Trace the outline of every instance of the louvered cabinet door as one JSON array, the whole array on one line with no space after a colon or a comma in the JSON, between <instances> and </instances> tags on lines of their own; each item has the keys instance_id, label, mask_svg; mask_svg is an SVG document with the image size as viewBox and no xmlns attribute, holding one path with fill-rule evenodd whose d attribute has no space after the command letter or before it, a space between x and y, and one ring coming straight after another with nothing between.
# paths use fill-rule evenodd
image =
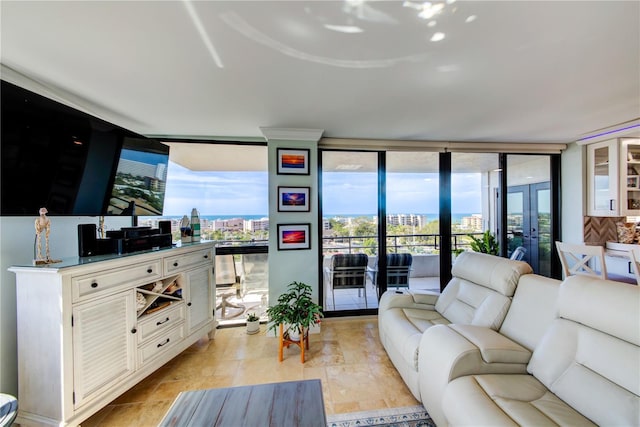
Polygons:
<instances>
[{"instance_id":1,"label":"louvered cabinet door","mask_svg":"<svg viewBox=\"0 0 640 427\"><path fill-rule=\"evenodd\" d=\"M75 305L73 309L74 396L74 408L78 408L116 383L127 378L135 369L135 320L134 291L130 290L86 303Z\"/></svg>"},{"instance_id":2,"label":"louvered cabinet door","mask_svg":"<svg viewBox=\"0 0 640 427\"><path fill-rule=\"evenodd\" d=\"M188 292L186 296L187 300L187 315L188 333L190 334L209 323L213 318L212 289L212 270L211 265L206 265L208 266L186 272L188 286L187 287Z\"/></svg>"}]
</instances>

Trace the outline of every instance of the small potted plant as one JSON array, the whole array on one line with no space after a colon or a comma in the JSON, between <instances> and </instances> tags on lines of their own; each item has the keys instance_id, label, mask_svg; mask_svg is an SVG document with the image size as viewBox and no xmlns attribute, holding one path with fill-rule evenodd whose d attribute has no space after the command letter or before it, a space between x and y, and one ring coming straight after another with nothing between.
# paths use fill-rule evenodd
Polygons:
<instances>
[{"instance_id":1,"label":"small potted plant","mask_svg":"<svg viewBox=\"0 0 640 427\"><path fill-rule=\"evenodd\" d=\"M254 334L258 333L260 329L259 322L260 322L259 317L255 314L257 313L253 312L247 314L246 323L246 330L247 334Z\"/></svg>"},{"instance_id":2,"label":"small potted plant","mask_svg":"<svg viewBox=\"0 0 640 427\"><path fill-rule=\"evenodd\" d=\"M284 328L284 336L289 339L295 341L299 341L300 337L307 333L311 325L319 323L323 315L321 306L313 302L311 298L312 292L312 287L301 282L293 282L287 286L287 292L280 295L275 305L268 307L266 311L271 323L269 329L275 332L277 327L282 324Z\"/></svg>"}]
</instances>

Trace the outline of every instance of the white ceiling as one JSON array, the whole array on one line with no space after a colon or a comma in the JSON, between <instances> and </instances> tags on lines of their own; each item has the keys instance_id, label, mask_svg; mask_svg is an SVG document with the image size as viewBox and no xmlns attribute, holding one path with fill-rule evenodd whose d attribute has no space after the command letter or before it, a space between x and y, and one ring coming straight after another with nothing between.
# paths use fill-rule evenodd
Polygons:
<instances>
[{"instance_id":1,"label":"white ceiling","mask_svg":"<svg viewBox=\"0 0 640 427\"><path fill-rule=\"evenodd\" d=\"M442 12L431 19L419 18L418 2L320 1L4 1L0 2L3 78L29 84L93 114L141 134L158 136L255 139L264 140L259 127L324 129L324 137L451 141L572 142L583 134L640 117L640 1L445 1ZM353 26L363 31L358 33L337 32L333 26ZM442 41L430 41L437 31L445 34Z\"/></svg>"}]
</instances>

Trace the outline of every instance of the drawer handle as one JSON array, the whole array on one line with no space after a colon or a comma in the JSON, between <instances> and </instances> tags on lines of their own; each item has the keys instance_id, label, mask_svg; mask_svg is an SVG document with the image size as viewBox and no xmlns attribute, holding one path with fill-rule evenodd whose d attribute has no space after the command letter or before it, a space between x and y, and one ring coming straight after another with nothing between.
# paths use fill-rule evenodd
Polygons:
<instances>
[{"instance_id":1,"label":"drawer handle","mask_svg":"<svg viewBox=\"0 0 640 427\"><path fill-rule=\"evenodd\" d=\"M186 306L190 306L189 307L193 304L190 302L186 304L188 305Z\"/></svg>"},{"instance_id":2,"label":"drawer handle","mask_svg":"<svg viewBox=\"0 0 640 427\"><path fill-rule=\"evenodd\" d=\"M131 331L132 335L133 334L137 333L137 329L134 327Z\"/></svg>"},{"instance_id":3,"label":"drawer handle","mask_svg":"<svg viewBox=\"0 0 640 427\"><path fill-rule=\"evenodd\" d=\"M168 337L165 342L157 344L157 348L159 348L169 343L170 341L170 340Z\"/></svg>"},{"instance_id":4,"label":"drawer handle","mask_svg":"<svg viewBox=\"0 0 640 427\"><path fill-rule=\"evenodd\" d=\"M152 272L153 274L153 269L152 268L148 268L147 271L147 273L151 274Z\"/></svg>"},{"instance_id":5,"label":"drawer handle","mask_svg":"<svg viewBox=\"0 0 640 427\"><path fill-rule=\"evenodd\" d=\"M163 324L169 321L171 319L168 317L163 321L159 321L155 324L158 326Z\"/></svg>"},{"instance_id":6,"label":"drawer handle","mask_svg":"<svg viewBox=\"0 0 640 427\"><path fill-rule=\"evenodd\" d=\"M205 254L204 257L206 259L208 259L208 254Z\"/></svg>"},{"instance_id":7,"label":"drawer handle","mask_svg":"<svg viewBox=\"0 0 640 427\"><path fill-rule=\"evenodd\" d=\"M175 267L179 266L178 265L178 262L174 262L173 265Z\"/></svg>"},{"instance_id":8,"label":"drawer handle","mask_svg":"<svg viewBox=\"0 0 640 427\"><path fill-rule=\"evenodd\" d=\"M91 288L96 288L98 287L98 283L96 282L94 282L90 284Z\"/></svg>"}]
</instances>

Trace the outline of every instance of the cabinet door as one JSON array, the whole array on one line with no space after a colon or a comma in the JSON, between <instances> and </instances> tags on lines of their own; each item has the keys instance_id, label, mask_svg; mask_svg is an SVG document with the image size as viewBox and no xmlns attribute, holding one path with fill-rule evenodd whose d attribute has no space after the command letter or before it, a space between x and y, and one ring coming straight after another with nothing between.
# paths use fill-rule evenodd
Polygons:
<instances>
[{"instance_id":1,"label":"cabinet door","mask_svg":"<svg viewBox=\"0 0 640 427\"><path fill-rule=\"evenodd\" d=\"M186 294L187 312L187 320L188 334L201 327L213 320L212 283L212 265L207 266L185 272L187 281Z\"/></svg>"},{"instance_id":2,"label":"cabinet door","mask_svg":"<svg viewBox=\"0 0 640 427\"><path fill-rule=\"evenodd\" d=\"M640 215L640 138L622 138L620 146L620 160L621 170L620 168L621 207L622 215L636 216Z\"/></svg>"},{"instance_id":3,"label":"cabinet door","mask_svg":"<svg viewBox=\"0 0 640 427\"><path fill-rule=\"evenodd\" d=\"M588 175L588 204L587 211L588 215L597 216L618 216L620 211L618 188L619 177L618 170L618 149L617 140L611 140L593 144L587 145Z\"/></svg>"},{"instance_id":4,"label":"cabinet door","mask_svg":"<svg viewBox=\"0 0 640 427\"><path fill-rule=\"evenodd\" d=\"M114 384L130 375L135 369L135 336L132 331L135 320L134 291L130 290L107 297L74 306L73 313L74 397L74 408L78 408Z\"/></svg>"}]
</instances>

